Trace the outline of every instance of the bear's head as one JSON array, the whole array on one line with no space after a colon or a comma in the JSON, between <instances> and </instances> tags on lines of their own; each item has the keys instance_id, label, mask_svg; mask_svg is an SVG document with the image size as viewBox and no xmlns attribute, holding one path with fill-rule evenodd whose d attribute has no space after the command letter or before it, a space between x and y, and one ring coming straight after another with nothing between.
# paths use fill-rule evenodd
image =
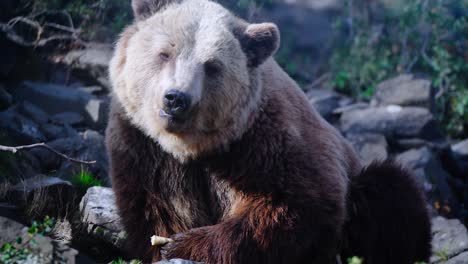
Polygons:
<instances>
[{"instance_id":1,"label":"bear's head","mask_svg":"<svg viewBox=\"0 0 468 264\"><path fill-rule=\"evenodd\" d=\"M218 4L207 0L133 0L132 5L136 21L123 32L116 46L116 50L110 66L110 76L116 98L122 106L130 121L145 133L159 143L163 149L182 161L194 158L203 153L227 146L230 142L239 138L249 128L255 114L259 109L262 93L260 70L262 64L273 55L279 45L279 32L276 26L270 23L250 24L238 18Z\"/></svg>"}]
</instances>

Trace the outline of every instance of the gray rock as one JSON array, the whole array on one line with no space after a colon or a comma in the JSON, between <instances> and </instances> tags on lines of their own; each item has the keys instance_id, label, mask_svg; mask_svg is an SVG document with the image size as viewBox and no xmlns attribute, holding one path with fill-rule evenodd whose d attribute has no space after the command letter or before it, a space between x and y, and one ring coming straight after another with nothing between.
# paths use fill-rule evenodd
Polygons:
<instances>
[{"instance_id":1,"label":"gray rock","mask_svg":"<svg viewBox=\"0 0 468 264\"><path fill-rule=\"evenodd\" d=\"M34 121L39 124L47 123L49 119L49 115L44 111L40 108L33 104L27 101L25 101L20 104L18 111L26 116L30 118Z\"/></svg>"},{"instance_id":2,"label":"gray rock","mask_svg":"<svg viewBox=\"0 0 468 264\"><path fill-rule=\"evenodd\" d=\"M47 137L48 141L50 141L61 138L68 137L73 137L78 136L78 133L72 128L69 125L65 124L64 126L60 126L52 124L45 124L41 126L41 130L45 135Z\"/></svg>"},{"instance_id":3,"label":"gray rock","mask_svg":"<svg viewBox=\"0 0 468 264\"><path fill-rule=\"evenodd\" d=\"M25 180L18 184L14 186L13 185L13 190L16 191L27 194L33 192L37 190L51 187L64 188L68 188L72 186L73 185L69 182L55 177L51 177L43 175L37 175L39 176Z\"/></svg>"},{"instance_id":4,"label":"gray rock","mask_svg":"<svg viewBox=\"0 0 468 264\"><path fill-rule=\"evenodd\" d=\"M459 260L455 259L450 262L443 262L441 256L451 258L458 255L458 259L460 259L460 253L468 251L468 235L467 231L465 227L459 220L455 219L449 220L439 216L432 220L432 230L433 238L432 242L433 254L434 254L431 258L431 263L468 263L466 262L455 262Z\"/></svg>"},{"instance_id":5,"label":"gray rock","mask_svg":"<svg viewBox=\"0 0 468 264\"><path fill-rule=\"evenodd\" d=\"M82 91L86 92L93 95L97 95L105 92L103 88L104 87L98 86L89 86L83 87L79 86L78 89Z\"/></svg>"},{"instance_id":6,"label":"gray rock","mask_svg":"<svg viewBox=\"0 0 468 264\"><path fill-rule=\"evenodd\" d=\"M464 158L468 158L468 139L463 140L453 145L452 146L451 148L454 153L459 156Z\"/></svg>"},{"instance_id":7,"label":"gray rock","mask_svg":"<svg viewBox=\"0 0 468 264\"><path fill-rule=\"evenodd\" d=\"M83 123L84 119L79 113L73 112L62 112L64 113L59 113L52 116L51 119L54 122L58 124L67 124L72 126L79 125Z\"/></svg>"},{"instance_id":8,"label":"gray rock","mask_svg":"<svg viewBox=\"0 0 468 264\"><path fill-rule=\"evenodd\" d=\"M50 152L49 150L41 148L37 148L30 151L37 159L41 161L41 166L47 170L58 171L56 174L58 177L66 180L70 180L73 175L68 171L64 173L60 173L61 166L67 164L71 166L75 164L69 164L70 162L66 161L61 157ZM78 158L80 152L85 151L86 146L81 136L77 135L72 137L60 138L46 143L59 152L64 154L70 157Z\"/></svg>"},{"instance_id":9,"label":"gray rock","mask_svg":"<svg viewBox=\"0 0 468 264\"><path fill-rule=\"evenodd\" d=\"M53 240L49 237L44 236L40 235L35 235L34 239L36 243L30 243L28 248L31 252L24 263L53 263L54 257L54 249ZM23 241L27 241L29 234L23 234Z\"/></svg>"},{"instance_id":10,"label":"gray rock","mask_svg":"<svg viewBox=\"0 0 468 264\"><path fill-rule=\"evenodd\" d=\"M431 83L429 80L421 79L415 79L411 74L404 74L380 83L376 89L373 100L376 105L392 105L392 104L404 106L423 106L428 107L432 104L431 93Z\"/></svg>"},{"instance_id":11,"label":"gray rock","mask_svg":"<svg viewBox=\"0 0 468 264\"><path fill-rule=\"evenodd\" d=\"M35 149L31 151L41 162L42 166L51 170L56 170L56 176L67 180L71 180L71 178L84 170L101 179L107 179L108 171L108 161L104 141L104 136L100 135L97 131L87 130L86 131L75 136L64 138L60 138L47 143L48 145L60 152L70 157L88 161L96 161L94 164L88 165L79 164L67 161L56 155L52 155L48 150L42 149Z\"/></svg>"},{"instance_id":12,"label":"gray rock","mask_svg":"<svg viewBox=\"0 0 468 264\"><path fill-rule=\"evenodd\" d=\"M434 159L434 157L431 151L426 147L422 147L424 148L416 149L412 149L402 153L397 156L397 160L401 162L407 167L414 170L415 169L420 168L425 166Z\"/></svg>"},{"instance_id":13,"label":"gray rock","mask_svg":"<svg viewBox=\"0 0 468 264\"><path fill-rule=\"evenodd\" d=\"M96 43L90 43L85 49L72 51L67 54L64 59L64 63L70 66L74 69L79 70L85 75L85 78L89 78L110 90L107 73L109 64L113 54L113 46L108 44Z\"/></svg>"},{"instance_id":14,"label":"gray rock","mask_svg":"<svg viewBox=\"0 0 468 264\"><path fill-rule=\"evenodd\" d=\"M40 128L37 124L30 120L21 116L17 116L16 119L18 123L20 130L20 132L31 137L31 138L36 140L41 141L45 140L45 137L41 131Z\"/></svg>"},{"instance_id":15,"label":"gray rock","mask_svg":"<svg viewBox=\"0 0 468 264\"><path fill-rule=\"evenodd\" d=\"M402 139L397 139L395 142L396 146L401 149L406 150L417 148L420 148L426 146L430 148L439 152L449 149L450 146L448 141L444 138L432 140L427 140L419 138L406 138Z\"/></svg>"},{"instance_id":16,"label":"gray rock","mask_svg":"<svg viewBox=\"0 0 468 264\"><path fill-rule=\"evenodd\" d=\"M468 177L468 139L466 139L462 141L455 144L451 146L451 151L453 160L455 161L455 165L460 175L463 175L464 177Z\"/></svg>"},{"instance_id":17,"label":"gray rock","mask_svg":"<svg viewBox=\"0 0 468 264\"><path fill-rule=\"evenodd\" d=\"M443 204L447 203L455 211L458 205L451 188L449 184L450 175L444 170L440 161L437 157L435 157L429 148L425 147L418 149L412 149L402 153L395 158L407 168L413 171L419 182L424 189L428 194L428 199L429 197L432 203L436 201ZM448 212L440 212L444 214Z\"/></svg>"},{"instance_id":18,"label":"gray rock","mask_svg":"<svg viewBox=\"0 0 468 264\"><path fill-rule=\"evenodd\" d=\"M3 85L0 85L0 109L5 109L11 106L13 102L13 99L11 95L4 89Z\"/></svg>"},{"instance_id":19,"label":"gray rock","mask_svg":"<svg viewBox=\"0 0 468 264\"><path fill-rule=\"evenodd\" d=\"M62 137L64 129L63 128L63 127L51 124L45 124L41 126L41 129L49 141Z\"/></svg>"},{"instance_id":20,"label":"gray rock","mask_svg":"<svg viewBox=\"0 0 468 264\"><path fill-rule=\"evenodd\" d=\"M340 106L340 101L341 97L337 94L331 91L319 89L312 89L307 92L307 96L310 98L310 102L314 107L325 119L330 120L332 116L334 110Z\"/></svg>"},{"instance_id":21,"label":"gray rock","mask_svg":"<svg viewBox=\"0 0 468 264\"><path fill-rule=\"evenodd\" d=\"M331 90L327 89L316 88L312 87L307 90L306 94L309 99L319 98L326 97L332 97L337 96L335 97L340 97L338 94Z\"/></svg>"},{"instance_id":22,"label":"gray rock","mask_svg":"<svg viewBox=\"0 0 468 264\"><path fill-rule=\"evenodd\" d=\"M116 207L114 193L111 188L101 187L90 187L87 191L80 204L81 220L87 227L87 230L91 236L113 244L118 248L122 248L124 240L126 236Z\"/></svg>"},{"instance_id":23,"label":"gray rock","mask_svg":"<svg viewBox=\"0 0 468 264\"><path fill-rule=\"evenodd\" d=\"M468 252L464 252L454 257L449 259L445 264L468 264Z\"/></svg>"},{"instance_id":24,"label":"gray rock","mask_svg":"<svg viewBox=\"0 0 468 264\"><path fill-rule=\"evenodd\" d=\"M34 212L35 214L46 215L65 215L69 210L73 208L73 204L74 190L71 183L55 177L51 177L43 175L39 175L22 181L14 186L13 185L11 198L15 204L25 207L27 211Z\"/></svg>"},{"instance_id":25,"label":"gray rock","mask_svg":"<svg viewBox=\"0 0 468 264\"><path fill-rule=\"evenodd\" d=\"M0 128L7 132L8 135L14 138L22 144L27 144L45 140L45 137L41 131L39 125L30 119L22 115L18 112L16 107L12 107L6 111L0 113Z\"/></svg>"},{"instance_id":26,"label":"gray rock","mask_svg":"<svg viewBox=\"0 0 468 264\"><path fill-rule=\"evenodd\" d=\"M346 137L353 146L358 153L364 165L369 165L372 161L379 160L384 160L388 158L388 145L386 140L384 136L379 134L372 134L365 133L361 134L348 134Z\"/></svg>"},{"instance_id":27,"label":"gray rock","mask_svg":"<svg viewBox=\"0 0 468 264\"><path fill-rule=\"evenodd\" d=\"M105 128L108 120L109 106L109 102L108 100L98 99L91 99L93 100L89 100L85 107L86 113L90 120L94 125L94 126L98 128Z\"/></svg>"},{"instance_id":28,"label":"gray rock","mask_svg":"<svg viewBox=\"0 0 468 264\"><path fill-rule=\"evenodd\" d=\"M41 169L41 165L38 159L32 154L28 151L21 151L21 153L17 153L3 152L1 160L0 193L0 200L5 197L4 195L9 191L8 187L17 183L22 179L27 179L35 176ZM2 144L13 146L20 145L24 143L28 144L33 142L26 142L21 139L21 141L15 141L20 139L16 137L9 141L11 135L13 134L9 134L5 137L8 143L4 143ZM7 186L4 184L8 182ZM2 120L0 116L0 120Z\"/></svg>"},{"instance_id":29,"label":"gray rock","mask_svg":"<svg viewBox=\"0 0 468 264\"><path fill-rule=\"evenodd\" d=\"M94 160L97 162L89 166L89 170L95 175L102 179L107 179L108 175L108 159L105 144L105 140L104 136L95 131L91 130L87 130L80 135L84 139L85 148L79 155L82 159L89 160ZM76 164L74 164L77 170ZM105 183L107 181L102 181Z\"/></svg>"},{"instance_id":30,"label":"gray rock","mask_svg":"<svg viewBox=\"0 0 468 264\"><path fill-rule=\"evenodd\" d=\"M340 120L341 129L343 133L375 133L382 134L388 137L404 138L417 137L426 139L439 138L440 134L433 116L427 109L418 107L402 107L394 105L372 108L360 110L355 110L343 113Z\"/></svg>"},{"instance_id":31,"label":"gray rock","mask_svg":"<svg viewBox=\"0 0 468 264\"><path fill-rule=\"evenodd\" d=\"M104 114L107 110L107 103L98 103L102 101L86 91L71 87L52 84L25 81L15 91L13 95L19 102L27 101L37 106L50 115L66 112L74 112L78 113L84 117L86 124L94 128L104 128L106 115Z\"/></svg>"},{"instance_id":32,"label":"gray rock","mask_svg":"<svg viewBox=\"0 0 468 264\"><path fill-rule=\"evenodd\" d=\"M16 238L21 238L22 243L15 245L19 248L26 248L29 252L25 260L14 259L11 263L34 264L39 263L43 264L62 263L75 263L75 258L79 251L70 248L67 244L57 241L53 241L50 237L44 236L38 234L33 237L28 233L28 228L17 222L7 218L0 216L0 233L2 234L0 237L0 247L5 243L17 243Z\"/></svg>"},{"instance_id":33,"label":"gray rock","mask_svg":"<svg viewBox=\"0 0 468 264\"><path fill-rule=\"evenodd\" d=\"M13 220L0 216L0 233L2 234L0 237L0 246L15 240L19 235L21 235L22 231L25 227L25 226Z\"/></svg>"},{"instance_id":34,"label":"gray rock","mask_svg":"<svg viewBox=\"0 0 468 264\"><path fill-rule=\"evenodd\" d=\"M23 260L13 263L52 263L53 255L53 249L52 240L48 237L37 235L31 238L27 232L28 228L21 224L10 219L5 218L0 216L0 233L2 233L2 236L0 236L0 245L3 245L5 243L16 243L16 238L21 238L22 243L17 247L26 247L30 252L27 256L27 260ZM27 241L33 240L37 243L27 243Z\"/></svg>"},{"instance_id":35,"label":"gray rock","mask_svg":"<svg viewBox=\"0 0 468 264\"><path fill-rule=\"evenodd\" d=\"M333 114L342 114L345 112L349 112L355 110L362 110L370 107L368 103L360 102L358 103L354 103L342 106L341 106L333 111Z\"/></svg>"},{"instance_id":36,"label":"gray rock","mask_svg":"<svg viewBox=\"0 0 468 264\"><path fill-rule=\"evenodd\" d=\"M49 114L54 114L66 111L75 111L78 109L84 109L85 104L93 97L87 93L74 88L54 84L40 83L25 81L17 88L13 94L18 101L28 101L38 106Z\"/></svg>"}]
</instances>

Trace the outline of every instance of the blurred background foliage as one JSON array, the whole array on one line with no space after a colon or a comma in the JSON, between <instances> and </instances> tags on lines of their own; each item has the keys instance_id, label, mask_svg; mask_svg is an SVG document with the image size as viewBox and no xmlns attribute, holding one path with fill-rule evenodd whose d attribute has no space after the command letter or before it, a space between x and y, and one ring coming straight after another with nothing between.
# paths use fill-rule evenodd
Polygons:
<instances>
[{"instance_id":1,"label":"blurred background foliage","mask_svg":"<svg viewBox=\"0 0 468 264\"><path fill-rule=\"evenodd\" d=\"M33 13L39 13L45 10L62 10L68 12L72 17L74 21L83 31L83 37L90 39L100 38L99 34L103 31L107 31L112 35L121 31L131 21L132 17L130 1L126 0L43 0L37 0L32 3ZM108 37L107 33L105 37Z\"/></svg>"},{"instance_id":2,"label":"blurred background foliage","mask_svg":"<svg viewBox=\"0 0 468 264\"><path fill-rule=\"evenodd\" d=\"M415 73L430 78L434 87L438 117L451 136L463 136L468 126L468 22L467 18L468 8L468 1L452 0L419 0L405 1L399 0L383 2L379 9L380 15L376 16L376 11L366 7L352 9L335 23L335 27L338 32L347 32L338 37L343 41L337 41L336 48L329 65L333 75L332 83L334 87L340 91L366 100L371 97L378 83L400 73ZM362 11L353 13L353 9ZM352 1L347 1L348 6Z\"/></svg>"},{"instance_id":3,"label":"blurred background foliage","mask_svg":"<svg viewBox=\"0 0 468 264\"><path fill-rule=\"evenodd\" d=\"M282 66L303 88L307 89L307 84L323 77L327 81L320 84L362 100L368 100L373 94L377 84L384 80L402 73L412 73L430 79L433 85L436 101L436 115L448 134L453 137L468 137L468 0L343 0L338 2L341 6L333 17L332 25L334 34L333 40L322 44L324 49L316 54L297 48L298 36L294 34L295 26L279 26L282 33L282 45L275 58ZM41 14L55 10L69 14L74 27L79 29L81 39L97 41L113 41L115 37L132 19L130 0L18 0L24 2L23 9L17 11L22 14L26 10L39 19L51 19ZM283 0L223 0L219 1L240 16L252 21L269 19L269 11ZM313 37L321 34L312 31L302 37Z\"/></svg>"}]
</instances>

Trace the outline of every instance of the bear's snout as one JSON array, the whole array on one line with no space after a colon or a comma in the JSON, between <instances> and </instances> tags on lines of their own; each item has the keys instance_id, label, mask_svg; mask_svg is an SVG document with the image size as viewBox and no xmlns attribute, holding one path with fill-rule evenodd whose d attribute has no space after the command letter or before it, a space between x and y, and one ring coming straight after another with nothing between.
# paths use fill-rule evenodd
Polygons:
<instances>
[{"instance_id":1,"label":"bear's snout","mask_svg":"<svg viewBox=\"0 0 468 264\"><path fill-rule=\"evenodd\" d=\"M189 94L176 90L171 90L167 91L164 95L163 101L164 105L164 111L169 115L173 117L179 118L184 116L189 110L191 105L191 97Z\"/></svg>"}]
</instances>

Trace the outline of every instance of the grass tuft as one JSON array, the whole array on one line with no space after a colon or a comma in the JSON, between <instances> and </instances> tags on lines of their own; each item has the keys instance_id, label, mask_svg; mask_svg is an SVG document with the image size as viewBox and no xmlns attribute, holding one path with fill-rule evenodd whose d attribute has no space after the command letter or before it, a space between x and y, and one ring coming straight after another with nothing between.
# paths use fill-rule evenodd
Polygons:
<instances>
[{"instance_id":1,"label":"grass tuft","mask_svg":"<svg viewBox=\"0 0 468 264\"><path fill-rule=\"evenodd\" d=\"M93 175L87 171L83 169L80 172L72 177L72 184L77 188L79 192L85 193L88 188L96 186L103 186L102 182Z\"/></svg>"}]
</instances>

